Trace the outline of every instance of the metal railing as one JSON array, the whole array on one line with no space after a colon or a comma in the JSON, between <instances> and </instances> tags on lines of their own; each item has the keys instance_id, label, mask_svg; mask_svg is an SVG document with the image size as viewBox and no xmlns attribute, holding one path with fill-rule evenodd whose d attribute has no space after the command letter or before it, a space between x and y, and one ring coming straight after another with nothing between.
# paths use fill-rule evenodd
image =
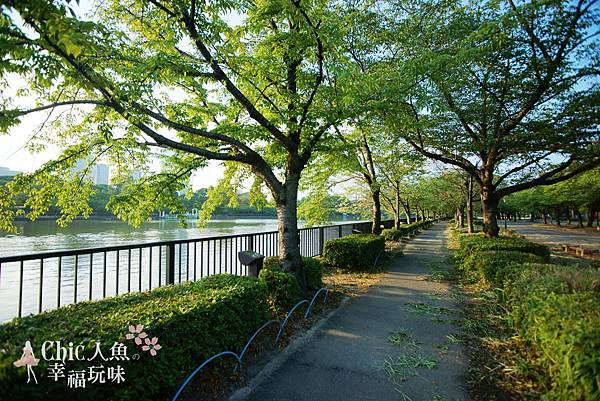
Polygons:
<instances>
[{"instance_id":1,"label":"metal railing","mask_svg":"<svg viewBox=\"0 0 600 401\"><path fill-rule=\"evenodd\" d=\"M278 256L278 231L256 233L218 236L137 244L80 249L0 257L0 321L37 313L86 300L93 300L126 293L150 290L165 285L197 280L214 274L227 273L238 275L247 275L247 269L238 261L237 252L252 250L267 256ZM300 251L303 256L319 256L327 240L351 234L355 230L370 232L371 222L354 222L352 223L305 228L300 229ZM384 221L383 226L391 227L392 221Z\"/></svg>"}]
</instances>

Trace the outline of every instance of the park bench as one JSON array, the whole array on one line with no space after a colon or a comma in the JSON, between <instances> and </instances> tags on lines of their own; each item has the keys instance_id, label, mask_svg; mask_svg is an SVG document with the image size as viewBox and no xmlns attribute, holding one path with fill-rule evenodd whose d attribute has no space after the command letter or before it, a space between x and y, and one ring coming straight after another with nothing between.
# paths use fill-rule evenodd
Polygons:
<instances>
[{"instance_id":1,"label":"park bench","mask_svg":"<svg viewBox=\"0 0 600 401\"><path fill-rule=\"evenodd\" d=\"M597 252L597 250L592 248L580 246L573 248L575 251L577 256L582 256L582 257L587 254L592 254Z\"/></svg>"},{"instance_id":2,"label":"park bench","mask_svg":"<svg viewBox=\"0 0 600 401\"><path fill-rule=\"evenodd\" d=\"M568 253L572 251L574 251L577 256L584 256L587 254L593 254L598 252L600 250L589 247L585 247L582 245L578 245L563 244L559 245L561 246L563 252Z\"/></svg>"},{"instance_id":3,"label":"park bench","mask_svg":"<svg viewBox=\"0 0 600 401\"><path fill-rule=\"evenodd\" d=\"M559 245L561 246L563 252L567 253L571 250L575 249L575 247L569 244L563 244Z\"/></svg>"}]
</instances>

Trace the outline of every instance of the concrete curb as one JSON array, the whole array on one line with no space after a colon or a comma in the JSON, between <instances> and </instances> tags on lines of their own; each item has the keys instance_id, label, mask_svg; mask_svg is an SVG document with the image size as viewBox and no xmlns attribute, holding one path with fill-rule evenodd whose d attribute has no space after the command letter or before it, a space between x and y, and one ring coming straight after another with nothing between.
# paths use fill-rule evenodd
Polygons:
<instances>
[{"instance_id":1,"label":"concrete curb","mask_svg":"<svg viewBox=\"0 0 600 401\"><path fill-rule=\"evenodd\" d=\"M348 303L351 298L347 296L340 301L340 303L337 308L330 312L313 326L304 334L294 340L270 361L265 366L259 373L248 382L248 385L237 390L228 398L228 401L241 401L245 399L276 372L286 360L300 348L309 342L320 328L341 309L344 305Z\"/></svg>"}]
</instances>

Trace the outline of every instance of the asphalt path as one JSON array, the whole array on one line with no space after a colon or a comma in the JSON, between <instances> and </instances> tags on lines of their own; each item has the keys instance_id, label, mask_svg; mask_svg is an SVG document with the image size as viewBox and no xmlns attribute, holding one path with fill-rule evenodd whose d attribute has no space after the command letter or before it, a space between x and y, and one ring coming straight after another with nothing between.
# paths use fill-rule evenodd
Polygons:
<instances>
[{"instance_id":1,"label":"asphalt path","mask_svg":"<svg viewBox=\"0 0 600 401\"><path fill-rule=\"evenodd\" d=\"M446 247L444 241L444 224L436 224L430 229L421 233L406 245L404 255L391 261L381 281L368 292L342 305L336 313L322 325L312 338L290 355L280 367L247 395L246 401L395 401L399 400L430 401L434 399L453 400L469 400L465 386L467 361L462 344L458 341L459 329L456 325L458 309L447 283L426 280L426 275L432 272L432 268L438 271L448 268Z\"/></svg>"},{"instance_id":2,"label":"asphalt path","mask_svg":"<svg viewBox=\"0 0 600 401\"><path fill-rule=\"evenodd\" d=\"M515 222L508 222L508 228L513 230L518 233L533 241L547 245L553 248L558 247L562 244L567 244L575 246L580 245L587 247L596 248L600 249L600 232L593 232L553 226L536 223L519 221ZM504 223L500 220L499 224L502 228Z\"/></svg>"}]
</instances>

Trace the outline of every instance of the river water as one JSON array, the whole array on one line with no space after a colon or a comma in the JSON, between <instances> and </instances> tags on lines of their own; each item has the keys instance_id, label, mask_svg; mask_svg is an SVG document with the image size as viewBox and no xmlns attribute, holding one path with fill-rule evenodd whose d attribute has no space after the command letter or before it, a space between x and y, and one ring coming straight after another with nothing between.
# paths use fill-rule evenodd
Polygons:
<instances>
[{"instance_id":1,"label":"river water","mask_svg":"<svg viewBox=\"0 0 600 401\"><path fill-rule=\"evenodd\" d=\"M99 299L128 292L143 291L163 285L166 281L166 247L155 246L150 248L104 252L59 258L25 261L21 270L20 262L7 262L0 265L0 323L19 315L19 304L23 316L81 301ZM192 239L225 235L268 232L277 230L277 221L273 219L210 220L204 227L200 227L195 220L188 221L188 228L182 228L176 220L162 220L145 222L140 228L133 228L122 222L111 220L79 220L64 228L58 227L54 221L17 222L18 234L0 233L0 257L55 251L149 243L163 241ZM208 240L175 247L176 282L182 282L222 272L245 274L245 268L237 260L237 252L246 249L247 244L240 238L220 241ZM264 235L255 237L254 248L267 256L277 254L275 235ZM309 256L315 254L315 232L303 233L303 244L310 242L312 248L301 247L302 253ZM338 237L338 228L325 230L325 239ZM344 226L344 236L351 231L351 226Z\"/></svg>"},{"instance_id":2,"label":"river water","mask_svg":"<svg viewBox=\"0 0 600 401\"><path fill-rule=\"evenodd\" d=\"M0 256L8 256L42 252L117 245L123 245L137 243L186 239L220 235L239 234L264 231L272 231L277 230L277 221L273 219L236 219L232 220L216 220L208 221L204 227L199 227L196 220L188 220L188 228L182 228L176 220L159 220L147 222L138 228L134 228L121 221L109 220L77 220L65 228L58 227L54 221L46 220L32 222L28 221L16 222L18 233L14 235L0 232Z\"/></svg>"}]
</instances>

